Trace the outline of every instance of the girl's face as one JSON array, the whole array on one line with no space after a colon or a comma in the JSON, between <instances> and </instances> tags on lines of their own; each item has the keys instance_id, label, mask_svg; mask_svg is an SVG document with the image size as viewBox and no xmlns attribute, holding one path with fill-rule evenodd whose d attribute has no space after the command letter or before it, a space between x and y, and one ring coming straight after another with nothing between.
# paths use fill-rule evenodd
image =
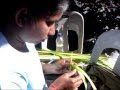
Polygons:
<instances>
[{"instance_id":1,"label":"girl's face","mask_svg":"<svg viewBox=\"0 0 120 90\"><path fill-rule=\"evenodd\" d=\"M58 13L55 15L50 17L44 18L42 18L36 21L37 22L33 22L30 24L25 24L24 28L21 28L24 30L21 30L20 35L21 39L26 42L37 44L43 41L48 38L48 35L54 35L55 33L55 22L57 22L61 17L63 13Z\"/></svg>"}]
</instances>

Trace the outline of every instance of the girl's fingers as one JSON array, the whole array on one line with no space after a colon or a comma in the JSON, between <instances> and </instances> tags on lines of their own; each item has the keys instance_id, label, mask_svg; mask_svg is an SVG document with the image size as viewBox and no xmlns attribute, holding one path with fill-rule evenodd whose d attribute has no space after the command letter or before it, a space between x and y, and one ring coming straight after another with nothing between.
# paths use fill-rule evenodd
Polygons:
<instances>
[{"instance_id":1,"label":"girl's fingers","mask_svg":"<svg viewBox=\"0 0 120 90\"><path fill-rule=\"evenodd\" d=\"M75 75L76 71L75 69L66 73L68 77L70 77L74 75Z\"/></svg>"}]
</instances>

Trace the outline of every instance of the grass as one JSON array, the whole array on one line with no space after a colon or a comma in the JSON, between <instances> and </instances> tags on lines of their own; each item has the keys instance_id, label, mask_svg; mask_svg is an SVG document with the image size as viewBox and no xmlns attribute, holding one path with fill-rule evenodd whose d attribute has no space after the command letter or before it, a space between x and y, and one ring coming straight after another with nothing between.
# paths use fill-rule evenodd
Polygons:
<instances>
[{"instance_id":1,"label":"grass","mask_svg":"<svg viewBox=\"0 0 120 90\"><path fill-rule=\"evenodd\" d=\"M46 62L47 62L51 59L56 60L61 58L65 58L70 59L72 58L73 61L79 64L81 63L88 64L89 64L90 59L91 55L89 54L83 54L75 53L67 52L69 53L60 52L49 50L38 50L38 53L40 56L41 61ZM108 58L104 55L101 55L99 58L98 62L96 63L107 68L111 69L113 67L112 64L106 61L107 59Z\"/></svg>"}]
</instances>

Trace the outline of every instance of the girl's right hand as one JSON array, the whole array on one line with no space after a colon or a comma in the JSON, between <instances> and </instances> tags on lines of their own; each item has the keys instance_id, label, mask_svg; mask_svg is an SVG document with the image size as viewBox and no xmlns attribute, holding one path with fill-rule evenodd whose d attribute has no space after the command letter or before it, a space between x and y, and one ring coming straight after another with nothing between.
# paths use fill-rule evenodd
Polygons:
<instances>
[{"instance_id":1,"label":"girl's right hand","mask_svg":"<svg viewBox=\"0 0 120 90\"><path fill-rule=\"evenodd\" d=\"M78 72L75 70L71 70L73 71L70 71L64 74L59 77L49 86L49 90L77 90L77 89L83 82L80 75L78 73L77 77L75 74Z\"/></svg>"}]
</instances>

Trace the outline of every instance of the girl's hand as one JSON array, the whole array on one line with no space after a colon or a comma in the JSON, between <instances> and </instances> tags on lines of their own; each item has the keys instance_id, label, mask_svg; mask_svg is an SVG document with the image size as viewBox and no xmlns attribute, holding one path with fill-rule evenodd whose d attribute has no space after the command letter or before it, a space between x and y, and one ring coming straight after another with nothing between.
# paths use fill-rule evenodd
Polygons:
<instances>
[{"instance_id":1,"label":"girl's hand","mask_svg":"<svg viewBox=\"0 0 120 90\"><path fill-rule=\"evenodd\" d=\"M61 60L57 60L53 65L54 69L53 73L56 74L62 74L69 71L69 67L74 63L67 59L59 59Z\"/></svg>"},{"instance_id":2,"label":"girl's hand","mask_svg":"<svg viewBox=\"0 0 120 90\"><path fill-rule=\"evenodd\" d=\"M50 85L49 90L77 90L78 87L82 84L82 80L80 75L75 76L76 72L76 70L71 70L73 71L70 71L62 75L58 78ZM73 76L74 76L74 77L73 78Z\"/></svg>"}]
</instances>

